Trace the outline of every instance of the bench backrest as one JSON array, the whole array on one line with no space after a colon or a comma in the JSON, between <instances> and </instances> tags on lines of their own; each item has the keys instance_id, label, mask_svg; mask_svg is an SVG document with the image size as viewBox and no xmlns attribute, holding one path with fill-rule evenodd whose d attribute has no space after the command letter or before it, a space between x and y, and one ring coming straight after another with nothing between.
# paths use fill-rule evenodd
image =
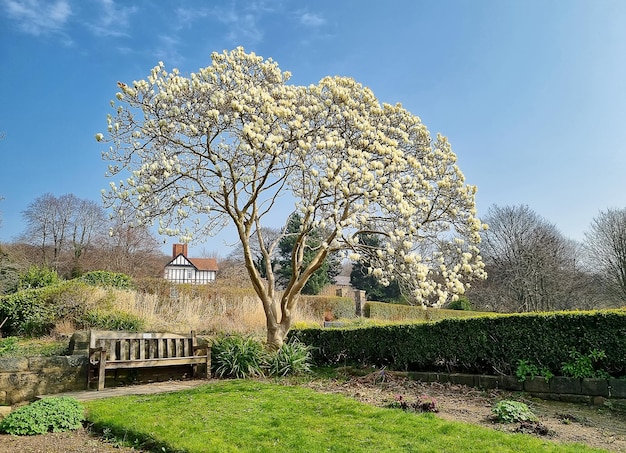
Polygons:
<instances>
[{"instance_id":1,"label":"bench backrest","mask_svg":"<svg viewBox=\"0 0 626 453\"><path fill-rule=\"evenodd\" d=\"M198 344L194 331L189 335L182 335L170 333L135 333L108 331L91 331L90 340L90 348L96 348L101 347L107 351L107 361L144 360L177 357L189 357L194 356L194 347Z\"/></svg>"}]
</instances>

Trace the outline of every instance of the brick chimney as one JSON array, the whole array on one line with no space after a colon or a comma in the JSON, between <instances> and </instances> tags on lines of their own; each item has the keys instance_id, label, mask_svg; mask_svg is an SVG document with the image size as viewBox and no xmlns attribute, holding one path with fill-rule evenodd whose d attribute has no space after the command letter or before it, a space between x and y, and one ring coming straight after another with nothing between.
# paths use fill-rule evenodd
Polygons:
<instances>
[{"instance_id":1,"label":"brick chimney","mask_svg":"<svg viewBox=\"0 0 626 453\"><path fill-rule=\"evenodd\" d=\"M181 254L185 257L187 257L188 249L188 244L173 244L173 258L175 258L180 254Z\"/></svg>"}]
</instances>

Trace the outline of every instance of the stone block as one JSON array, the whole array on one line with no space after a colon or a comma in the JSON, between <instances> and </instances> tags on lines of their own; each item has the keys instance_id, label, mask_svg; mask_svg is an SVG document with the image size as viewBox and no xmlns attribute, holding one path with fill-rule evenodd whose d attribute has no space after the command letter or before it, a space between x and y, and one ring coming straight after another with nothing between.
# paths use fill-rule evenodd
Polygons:
<instances>
[{"instance_id":1,"label":"stone block","mask_svg":"<svg viewBox=\"0 0 626 453\"><path fill-rule=\"evenodd\" d=\"M596 396L592 397L592 404L595 406L603 406L607 405L608 399L602 396Z\"/></svg>"},{"instance_id":2,"label":"stone block","mask_svg":"<svg viewBox=\"0 0 626 453\"><path fill-rule=\"evenodd\" d=\"M72 336L70 340L69 346L69 350L70 354L75 355L88 355L89 351L90 332L86 331L76 331Z\"/></svg>"},{"instance_id":3,"label":"stone block","mask_svg":"<svg viewBox=\"0 0 626 453\"><path fill-rule=\"evenodd\" d=\"M436 379L432 382L447 383L451 382L450 379L450 374L448 373L435 373L435 375Z\"/></svg>"},{"instance_id":4,"label":"stone block","mask_svg":"<svg viewBox=\"0 0 626 453\"><path fill-rule=\"evenodd\" d=\"M8 392L11 389L19 388L23 388L35 385L39 380L38 376L34 373L24 372L18 373L0 373L0 388Z\"/></svg>"},{"instance_id":5,"label":"stone block","mask_svg":"<svg viewBox=\"0 0 626 453\"><path fill-rule=\"evenodd\" d=\"M581 394L581 384L580 379L560 376L557 376L550 379L549 384L551 393L564 394L568 394L577 395Z\"/></svg>"},{"instance_id":6,"label":"stone block","mask_svg":"<svg viewBox=\"0 0 626 453\"><path fill-rule=\"evenodd\" d=\"M608 380L604 379L596 379L586 378L581 380L581 393L586 395L608 397L609 395L609 385Z\"/></svg>"},{"instance_id":7,"label":"stone block","mask_svg":"<svg viewBox=\"0 0 626 453\"><path fill-rule=\"evenodd\" d=\"M529 393L533 394L550 393L550 385L544 377L536 377L531 379L526 379L523 384L523 390Z\"/></svg>"},{"instance_id":8,"label":"stone block","mask_svg":"<svg viewBox=\"0 0 626 453\"><path fill-rule=\"evenodd\" d=\"M12 409L11 406L0 406L0 420L4 418L10 413Z\"/></svg>"},{"instance_id":9,"label":"stone block","mask_svg":"<svg viewBox=\"0 0 626 453\"><path fill-rule=\"evenodd\" d=\"M610 390L609 397L614 398L626 398L626 379L610 379L609 384Z\"/></svg>"},{"instance_id":10,"label":"stone block","mask_svg":"<svg viewBox=\"0 0 626 453\"><path fill-rule=\"evenodd\" d=\"M516 391L521 391L524 389L523 383L518 380L516 376L503 375L499 377L500 383L500 388L507 390Z\"/></svg>"},{"instance_id":11,"label":"stone block","mask_svg":"<svg viewBox=\"0 0 626 453\"><path fill-rule=\"evenodd\" d=\"M471 387L475 386L477 384L477 380L474 375L468 374L457 373L453 373L449 375L451 383L461 385L465 385Z\"/></svg>"},{"instance_id":12,"label":"stone block","mask_svg":"<svg viewBox=\"0 0 626 453\"><path fill-rule=\"evenodd\" d=\"M550 399L571 403L582 404L590 404L594 398L588 395L572 394L566 394L562 393L560 394L553 394Z\"/></svg>"},{"instance_id":13,"label":"stone block","mask_svg":"<svg viewBox=\"0 0 626 453\"><path fill-rule=\"evenodd\" d=\"M18 389L14 389L7 392L7 403L12 405L26 401L34 400L36 396L35 391L33 386L26 387L22 387Z\"/></svg>"},{"instance_id":14,"label":"stone block","mask_svg":"<svg viewBox=\"0 0 626 453\"><path fill-rule=\"evenodd\" d=\"M7 392L5 391L0 391L0 406L6 404L8 404L7 397Z\"/></svg>"},{"instance_id":15,"label":"stone block","mask_svg":"<svg viewBox=\"0 0 626 453\"><path fill-rule=\"evenodd\" d=\"M479 375L478 378L478 384L479 388L484 389L495 389L500 388L500 379L498 376L484 375Z\"/></svg>"},{"instance_id":16,"label":"stone block","mask_svg":"<svg viewBox=\"0 0 626 453\"><path fill-rule=\"evenodd\" d=\"M64 356L52 356L48 357L38 356L28 357L29 366L29 370L34 372L43 370L44 369L55 368L59 368L67 366L67 361Z\"/></svg>"},{"instance_id":17,"label":"stone block","mask_svg":"<svg viewBox=\"0 0 626 453\"><path fill-rule=\"evenodd\" d=\"M415 381L419 381L427 383L428 382L432 382L431 373L427 372L409 372L408 375L409 378Z\"/></svg>"},{"instance_id":18,"label":"stone block","mask_svg":"<svg viewBox=\"0 0 626 453\"><path fill-rule=\"evenodd\" d=\"M11 372L11 373L15 372L28 371L29 364L28 359L24 358L0 358L0 372Z\"/></svg>"}]
</instances>

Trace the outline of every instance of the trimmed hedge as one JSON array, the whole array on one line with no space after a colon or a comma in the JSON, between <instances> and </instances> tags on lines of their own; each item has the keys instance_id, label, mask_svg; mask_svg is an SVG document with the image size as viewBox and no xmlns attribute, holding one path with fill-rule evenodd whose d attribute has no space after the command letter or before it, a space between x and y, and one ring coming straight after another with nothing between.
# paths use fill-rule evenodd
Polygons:
<instances>
[{"instance_id":1,"label":"trimmed hedge","mask_svg":"<svg viewBox=\"0 0 626 453\"><path fill-rule=\"evenodd\" d=\"M586 354L594 350L603 351L607 355L596 366L616 377L626 375L626 310L607 310L605 311L507 315L462 319L447 319L432 323L367 327L358 329L313 329L293 330L289 335L312 347L313 358L318 365L342 364L384 366L390 369L416 371L421 370L513 375L520 360L526 360L559 375L563 364L571 360L571 350Z\"/></svg>"},{"instance_id":2,"label":"trimmed hedge","mask_svg":"<svg viewBox=\"0 0 626 453\"><path fill-rule=\"evenodd\" d=\"M493 315L493 313L465 311L450 309L430 308L426 308L419 306L412 306L369 301L365 303L364 310L364 316L368 318L388 320L392 321L407 320L421 321L428 322L451 318L461 318L485 316Z\"/></svg>"},{"instance_id":3,"label":"trimmed hedge","mask_svg":"<svg viewBox=\"0 0 626 453\"><path fill-rule=\"evenodd\" d=\"M322 319L328 317L335 319L347 319L356 318L355 309L355 302L350 298L334 296L301 296L300 304L307 306Z\"/></svg>"}]
</instances>

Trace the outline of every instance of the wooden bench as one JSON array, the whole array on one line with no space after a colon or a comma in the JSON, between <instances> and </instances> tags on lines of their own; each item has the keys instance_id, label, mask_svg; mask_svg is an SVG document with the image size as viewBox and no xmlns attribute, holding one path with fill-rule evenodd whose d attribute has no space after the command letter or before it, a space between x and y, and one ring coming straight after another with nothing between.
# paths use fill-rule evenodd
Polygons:
<instances>
[{"instance_id":1,"label":"wooden bench","mask_svg":"<svg viewBox=\"0 0 626 453\"><path fill-rule=\"evenodd\" d=\"M210 346L198 346L195 332L192 331L190 335L182 335L170 333L134 333L110 331L91 331L90 336L88 373L87 380L87 390L93 381L97 381L97 390L103 390L105 385L105 371L109 370L188 365L192 366L192 376L196 378L198 365L206 365L206 378L210 377Z\"/></svg>"}]
</instances>

